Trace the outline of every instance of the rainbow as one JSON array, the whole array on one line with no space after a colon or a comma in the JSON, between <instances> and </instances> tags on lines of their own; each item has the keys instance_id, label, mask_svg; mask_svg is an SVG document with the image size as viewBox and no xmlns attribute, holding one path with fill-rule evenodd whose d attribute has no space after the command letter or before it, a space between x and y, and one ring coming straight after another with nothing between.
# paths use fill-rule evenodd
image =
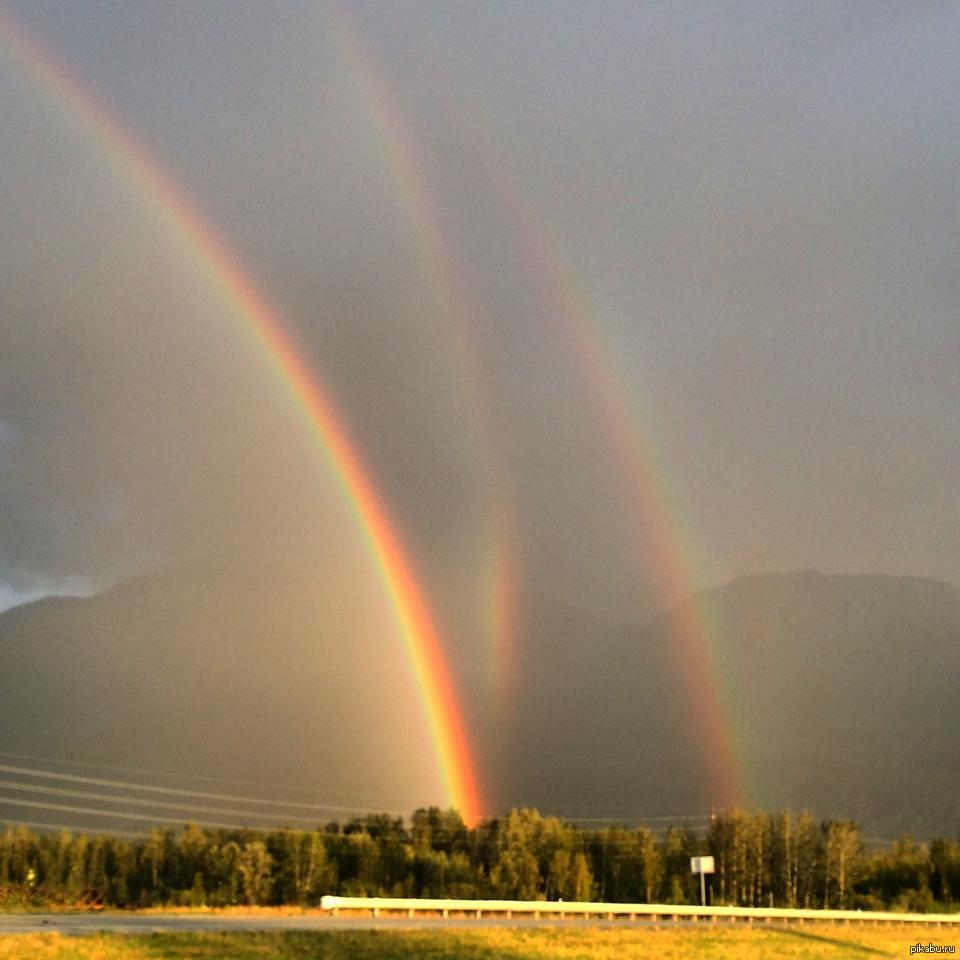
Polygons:
<instances>
[{"instance_id":1,"label":"rainbow","mask_svg":"<svg viewBox=\"0 0 960 960\"><path fill-rule=\"evenodd\" d=\"M479 820L479 791L468 737L440 637L413 567L384 503L328 392L303 359L290 332L221 238L206 223L182 191L103 104L6 14L0 14L0 35L16 61L66 115L79 121L120 175L132 184L159 221L174 234L202 269L207 281L242 318L287 390L326 457L338 484L351 509L380 575L405 644L421 696L448 798L469 825Z\"/></svg>"},{"instance_id":2,"label":"rainbow","mask_svg":"<svg viewBox=\"0 0 960 960\"><path fill-rule=\"evenodd\" d=\"M514 227L534 276L546 316L561 329L563 342L570 344L597 420L604 425L610 452L615 460L639 549L654 562L660 596L671 609L679 674L685 679L691 719L700 737L707 782L713 804L719 806L737 805L750 793L744 761L737 748L740 737L728 678L719 647L720 629L710 608L698 595L690 537L681 533L674 486L654 445L649 425L638 423L625 388L586 296L559 242L523 200L488 132L479 128L480 111L459 108L446 99L446 113L467 135ZM373 52L341 8L333 7L333 30L384 141L389 165L396 176L407 215L421 242L427 271L436 278L436 289L444 316L460 318L459 329L464 330L464 297L436 201L417 156L416 147L403 124L399 105ZM512 551L492 549L489 553L487 584L490 632L499 666L495 673L501 691L506 686L516 629L511 617L517 574ZM479 395L479 377L467 362L472 354L461 334L461 356L465 382Z\"/></svg>"},{"instance_id":3,"label":"rainbow","mask_svg":"<svg viewBox=\"0 0 960 960\"><path fill-rule=\"evenodd\" d=\"M328 7L330 32L380 140L386 167L395 183L400 204L419 246L423 273L428 281L457 365L458 381L467 397L484 462L483 483L487 502L483 554L488 586L485 598L486 634L491 655L488 680L494 693L499 695L498 715L502 710L511 672L514 588L517 547L514 536L506 470L496 440L497 432L483 369L482 355L474 337L475 313L454 253L456 246L444 225L444 218L426 172L426 166L402 110L369 44L341 5L333 3Z\"/></svg>"},{"instance_id":4,"label":"rainbow","mask_svg":"<svg viewBox=\"0 0 960 960\"><path fill-rule=\"evenodd\" d=\"M728 672L722 662L718 628L711 610L699 595L689 534L685 537L675 508L676 490L653 443L649 426L639 422L627 398L630 394L618 373L612 349L608 349L588 299L558 241L522 199L489 132L479 129L476 110L469 111L474 122L467 124L464 111L455 109L447 102L447 113L469 138L503 208L507 211L536 282L546 316L562 330L561 342L569 344L595 415L604 428L611 455L618 465L624 501L631 516L638 547L655 565L658 592L670 609L679 669L687 689L690 718L698 733L712 804L723 808L742 804L751 793L750 778L737 744L743 739L739 734Z\"/></svg>"}]
</instances>

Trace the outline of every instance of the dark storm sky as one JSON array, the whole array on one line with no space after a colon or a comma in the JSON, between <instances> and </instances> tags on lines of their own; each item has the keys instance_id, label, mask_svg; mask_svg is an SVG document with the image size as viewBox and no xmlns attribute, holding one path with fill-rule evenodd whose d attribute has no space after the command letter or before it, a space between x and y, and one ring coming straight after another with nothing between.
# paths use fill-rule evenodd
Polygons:
<instances>
[{"instance_id":1,"label":"dark storm sky","mask_svg":"<svg viewBox=\"0 0 960 960\"><path fill-rule=\"evenodd\" d=\"M282 313L337 401L447 618L483 610L491 511L508 510L523 584L604 612L631 616L649 605L654 559L637 550L608 433L586 400L575 344L545 304L499 176L563 253L598 337L677 511L701 586L753 571L800 568L921 574L960 583L958 231L958 10L950 4L345 3L339 10L313 3L4 3L3 8L88 88L172 175ZM334 557L360 578L368 561L327 467L270 367L189 254L86 128L0 42L0 199L0 596L101 584L173 558L255 552ZM488 425L484 430L456 353L454 319L443 314L409 203L409 185L359 88L339 17L361 37L396 108L459 274Z\"/></svg>"}]
</instances>

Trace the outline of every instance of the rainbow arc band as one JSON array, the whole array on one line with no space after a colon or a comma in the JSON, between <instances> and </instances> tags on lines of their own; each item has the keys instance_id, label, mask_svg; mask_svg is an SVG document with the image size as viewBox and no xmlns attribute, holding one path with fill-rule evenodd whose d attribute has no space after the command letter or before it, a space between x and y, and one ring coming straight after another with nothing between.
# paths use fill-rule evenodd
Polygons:
<instances>
[{"instance_id":1,"label":"rainbow arc band","mask_svg":"<svg viewBox=\"0 0 960 960\"><path fill-rule=\"evenodd\" d=\"M559 240L521 194L502 149L498 149L477 101L465 106L442 92L448 86L440 82L434 92L444 102L446 117L466 136L480 171L510 223L551 327L546 333L568 345L588 403L602 429L622 489L625 512L639 552L653 564L662 598L672 609L672 641L677 654L677 672L690 700L692 724L701 741L703 766L712 804L721 807L739 806L754 792L741 746L746 740L720 650L721 631L709 607L698 597L691 545L682 532L667 471L649 428L635 413L612 351L605 343L595 310ZM341 49L383 142L409 221L420 241L443 315L462 331L468 326L461 274L452 256L453 245L444 234L440 206L408 123L404 122L396 86L343 5L330 4L330 32ZM508 541L505 503L494 518L489 582L495 679L502 692L509 682L515 632L516 550ZM464 381L485 424L486 438L495 434L482 398L475 353L466 334L461 333L460 358Z\"/></svg>"},{"instance_id":2,"label":"rainbow arc band","mask_svg":"<svg viewBox=\"0 0 960 960\"><path fill-rule=\"evenodd\" d=\"M463 717L437 629L407 553L370 474L333 401L314 371L305 362L278 312L271 307L246 270L155 159L150 156L110 111L38 42L4 13L0 14L0 38L29 78L67 115L85 128L116 172L133 184L153 213L193 257L209 283L244 321L287 389L322 450L352 511L381 577L413 667L449 801L471 825L479 818L479 789Z\"/></svg>"}]
</instances>

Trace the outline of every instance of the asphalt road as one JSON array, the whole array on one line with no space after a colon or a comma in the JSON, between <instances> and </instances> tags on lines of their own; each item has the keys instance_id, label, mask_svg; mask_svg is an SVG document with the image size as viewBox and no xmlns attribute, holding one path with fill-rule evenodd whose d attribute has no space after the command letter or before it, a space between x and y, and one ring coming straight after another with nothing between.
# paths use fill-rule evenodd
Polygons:
<instances>
[{"instance_id":1,"label":"asphalt road","mask_svg":"<svg viewBox=\"0 0 960 960\"><path fill-rule=\"evenodd\" d=\"M106 912L74 914L0 914L0 937L24 933L58 933L72 936L102 932L119 934L146 935L151 933L323 931L463 929L549 927L588 928L670 929L707 926L703 922L642 919L630 921L624 917L612 920L596 918L548 919L492 917L415 918L397 917L334 917L329 915L269 916L235 916L211 914L146 914ZM757 923L752 928L759 930L771 930L806 939L824 939L822 935L794 925ZM747 926L743 921L720 919L709 927ZM915 935L902 926L908 939Z\"/></svg>"},{"instance_id":2,"label":"asphalt road","mask_svg":"<svg viewBox=\"0 0 960 960\"><path fill-rule=\"evenodd\" d=\"M463 918L339 917L312 915L282 917L209 915L96 913L92 914L0 914L0 936L20 933L53 932L70 935L104 932L131 934L148 934L153 932L292 931L320 931L386 929L471 929L497 927L561 926L566 927L653 926L652 921L640 921L589 919L548 919L491 917L487 918ZM684 921L670 926L689 925Z\"/></svg>"}]
</instances>

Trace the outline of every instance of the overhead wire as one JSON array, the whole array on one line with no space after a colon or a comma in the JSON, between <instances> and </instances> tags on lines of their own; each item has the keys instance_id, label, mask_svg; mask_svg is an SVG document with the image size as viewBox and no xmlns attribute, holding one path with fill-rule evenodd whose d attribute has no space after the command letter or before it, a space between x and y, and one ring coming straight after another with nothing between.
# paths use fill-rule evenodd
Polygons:
<instances>
[{"instance_id":1,"label":"overhead wire","mask_svg":"<svg viewBox=\"0 0 960 960\"><path fill-rule=\"evenodd\" d=\"M32 779L83 784L111 789L156 794L166 797L219 800L270 808L269 811L194 804L178 799L159 799L58 788L35 783L0 780L0 789L99 802L151 810L178 810L193 814L208 814L264 821L274 818L285 826L293 822L321 827L318 820L339 813L360 817L384 815L410 821L403 814L382 809L275 799L162 786L96 777L89 777L37 768L0 764L0 771ZM600 829L604 826L644 827L660 841L673 829L705 829L712 820L712 813L645 814L640 812L614 816L580 816L572 812L554 811L542 814L587 829ZM4 797L0 801L5 806L55 810L102 817L181 825L188 820L209 828L262 830L283 829L279 824L236 822L128 813L123 811L74 807L70 805L46 804L15 797ZM41 762L64 764L91 769L135 770L174 777L189 776L135 768L103 765L0 751L0 756L29 758ZM889 838L863 837L863 842L872 847L884 846L895 842ZM223 778L194 777L212 782L244 782L253 785L253 781L234 781ZM432 832L432 839L442 843L455 837ZM316 811L316 817L291 812L292 809ZM46 825L33 821L38 828L61 829L59 824ZM483 838L479 842L500 844L502 840ZM491 819L504 819L502 814ZM120 835L124 831L109 831Z\"/></svg>"},{"instance_id":2,"label":"overhead wire","mask_svg":"<svg viewBox=\"0 0 960 960\"><path fill-rule=\"evenodd\" d=\"M86 826L73 823L67 824L25 820L18 820L14 823L5 823L0 818L0 837L5 829L14 829L20 827L26 827L40 830L59 831L66 831L79 834L90 833L105 836L109 838L116 837L131 839L144 839L146 834L142 832L137 832L111 829L106 827Z\"/></svg>"},{"instance_id":3,"label":"overhead wire","mask_svg":"<svg viewBox=\"0 0 960 960\"><path fill-rule=\"evenodd\" d=\"M233 816L246 816L263 819L278 816L271 812L246 811L233 808L215 807L193 804L139 798L122 795L109 795L95 792L71 790L34 784L18 783L14 781L0 780L0 789L62 797L73 799L96 800L110 803L123 804L153 809L157 808ZM279 819L316 824L317 818L287 814Z\"/></svg>"},{"instance_id":4,"label":"overhead wire","mask_svg":"<svg viewBox=\"0 0 960 960\"><path fill-rule=\"evenodd\" d=\"M101 763L5 751L0 750L0 757L27 760L39 763L60 765L92 770L107 770L142 774L147 776L203 782L241 785L271 790L282 790L315 793L325 792L356 797L370 797L376 795L368 791L352 791L313 787L272 781L268 784L262 781L220 777L191 773L181 773L153 768ZM636 819L635 808L633 804L580 804L572 806L568 803L546 802L539 802L549 808L563 808L564 813L546 813L540 810L543 816L551 815L581 822L588 820L579 814L610 813L604 817L597 816L588 818L592 822ZM540 805L514 799L510 801L496 802L497 812L486 814L487 818L502 816L511 809L536 808ZM375 814L392 812L382 807L373 808L327 804L314 800L311 805L317 805L329 809ZM648 820L671 820L690 819L700 815L682 814L644 816ZM269 802L286 803L297 806L305 805L297 801L271 798ZM411 798L413 808L423 808L425 804L418 804ZM614 811L624 811L620 815Z\"/></svg>"},{"instance_id":5,"label":"overhead wire","mask_svg":"<svg viewBox=\"0 0 960 960\"><path fill-rule=\"evenodd\" d=\"M202 774L177 772L146 767L110 764L4 751L0 751L0 757L46 764L53 764L91 770L102 770L141 774L148 776L208 783L230 784L279 791L295 791L315 794L323 792L327 793L370 798L378 795L367 791L343 790L327 787L321 788L300 784L292 784L273 781L267 783L263 781L213 776ZM411 802L415 805L415 801L411 796ZM377 812L383 812L378 807Z\"/></svg>"},{"instance_id":6,"label":"overhead wire","mask_svg":"<svg viewBox=\"0 0 960 960\"><path fill-rule=\"evenodd\" d=\"M20 798L0 797L0 804L10 806L72 813L116 819L133 820L157 824L163 823L181 825L185 824L185 819L131 813L123 811L105 811L100 809L42 802L27 800ZM199 826L221 829L234 830L250 829L245 825L215 821L191 820Z\"/></svg>"},{"instance_id":7,"label":"overhead wire","mask_svg":"<svg viewBox=\"0 0 960 960\"><path fill-rule=\"evenodd\" d=\"M74 774L58 773L32 768L0 764L0 772L8 773L37 778L71 782L173 796L187 796L199 799L220 800L274 807L283 809L294 808L330 812L382 814L390 812L380 809L363 809L350 806L310 803L297 801L287 801L185 789L180 789L101 778L87 777Z\"/></svg>"}]
</instances>

